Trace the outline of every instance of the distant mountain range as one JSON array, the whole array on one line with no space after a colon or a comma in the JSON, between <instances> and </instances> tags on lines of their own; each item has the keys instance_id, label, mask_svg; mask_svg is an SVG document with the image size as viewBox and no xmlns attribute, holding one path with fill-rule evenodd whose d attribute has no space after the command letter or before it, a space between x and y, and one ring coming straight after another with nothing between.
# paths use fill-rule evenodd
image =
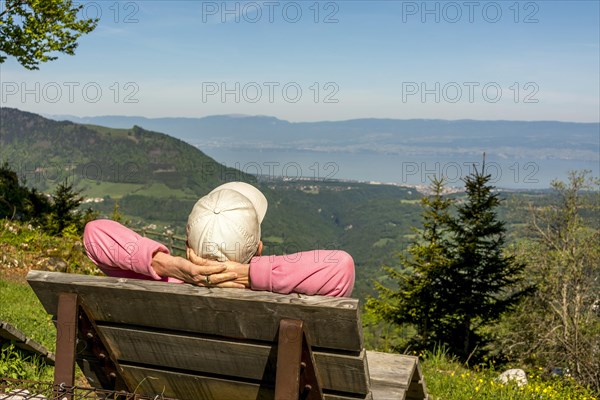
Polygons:
<instances>
[{"instance_id":1,"label":"distant mountain range","mask_svg":"<svg viewBox=\"0 0 600 400\"><path fill-rule=\"evenodd\" d=\"M600 124L547 121L523 121L433 120L360 119L341 121L303 122L291 122L268 116L227 115L198 118L150 118L131 116L76 117L67 115L50 115L54 120L67 120L82 124L93 124L116 128L130 128L135 125L150 130L163 132L206 150L211 148L230 149L303 151L337 153L363 153L412 156L436 156L445 157L480 156L484 150L500 158L511 159L517 158L533 160L572 160L598 162L600 158Z\"/></svg>"}]
</instances>

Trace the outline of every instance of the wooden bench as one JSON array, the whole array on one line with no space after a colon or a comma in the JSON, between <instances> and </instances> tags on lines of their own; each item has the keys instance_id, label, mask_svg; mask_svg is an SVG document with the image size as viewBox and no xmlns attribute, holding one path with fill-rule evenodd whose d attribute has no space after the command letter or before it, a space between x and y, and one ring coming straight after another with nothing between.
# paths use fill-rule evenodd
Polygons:
<instances>
[{"instance_id":1,"label":"wooden bench","mask_svg":"<svg viewBox=\"0 0 600 400\"><path fill-rule=\"evenodd\" d=\"M48 313L56 316L57 332L55 383L72 387L75 359L92 386L112 390L124 390L149 396L157 395L185 400L299 399L427 399L427 392L416 357L364 351L358 299L278 294L235 289L214 289L182 284L37 271L31 271L26 278Z\"/></svg>"}]
</instances>

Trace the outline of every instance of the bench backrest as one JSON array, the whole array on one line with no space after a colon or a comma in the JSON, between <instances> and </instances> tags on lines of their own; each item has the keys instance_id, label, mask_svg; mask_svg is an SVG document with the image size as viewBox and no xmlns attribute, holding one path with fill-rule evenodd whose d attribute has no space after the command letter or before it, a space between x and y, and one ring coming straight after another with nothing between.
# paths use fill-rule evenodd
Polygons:
<instances>
[{"instance_id":1,"label":"bench backrest","mask_svg":"<svg viewBox=\"0 0 600 400\"><path fill-rule=\"evenodd\" d=\"M280 321L286 319L302 321L312 349L317 373L326 399L371 398L366 353L363 346L359 307L357 299L297 295L285 295L236 289L212 289L182 284L37 271L31 271L26 278L49 314L58 315L59 293L75 293L87 327L79 331L78 362L91 384L106 388L119 382L129 391L148 395L157 394L180 399L245 399L272 398Z\"/></svg>"}]
</instances>

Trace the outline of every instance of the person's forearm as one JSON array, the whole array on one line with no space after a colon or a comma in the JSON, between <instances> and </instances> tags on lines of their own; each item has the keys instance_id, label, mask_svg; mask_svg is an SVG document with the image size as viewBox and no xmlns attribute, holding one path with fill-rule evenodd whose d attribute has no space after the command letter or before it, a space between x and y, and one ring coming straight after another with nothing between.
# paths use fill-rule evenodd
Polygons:
<instances>
[{"instance_id":1,"label":"person's forearm","mask_svg":"<svg viewBox=\"0 0 600 400\"><path fill-rule=\"evenodd\" d=\"M156 274L162 277L171 277L176 278L177 273L178 269L174 268L173 258L174 257L162 252L156 252L152 259L151 265L154 270Z\"/></svg>"},{"instance_id":2,"label":"person's forearm","mask_svg":"<svg viewBox=\"0 0 600 400\"><path fill-rule=\"evenodd\" d=\"M233 281L242 285L246 288L251 288L249 272L250 268L250 264L241 264L234 262L224 262L227 266L227 272L234 272L237 274L237 278Z\"/></svg>"},{"instance_id":3,"label":"person's forearm","mask_svg":"<svg viewBox=\"0 0 600 400\"><path fill-rule=\"evenodd\" d=\"M281 256L266 256L256 257L251 260L249 274L252 289L270 291L278 293L301 293L310 295L345 296L350 296L352 292L355 278L354 261L348 253L340 250L316 250Z\"/></svg>"},{"instance_id":4,"label":"person's forearm","mask_svg":"<svg viewBox=\"0 0 600 400\"><path fill-rule=\"evenodd\" d=\"M162 278L152 268L152 258L159 253L168 254L169 250L163 245L148 238L143 237L117 222L109 220L96 220L88 223L85 228L83 238L85 248L88 256L102 271L111 276L140 278L144 277L158 280Z\"/></svg>"}]
</instances>

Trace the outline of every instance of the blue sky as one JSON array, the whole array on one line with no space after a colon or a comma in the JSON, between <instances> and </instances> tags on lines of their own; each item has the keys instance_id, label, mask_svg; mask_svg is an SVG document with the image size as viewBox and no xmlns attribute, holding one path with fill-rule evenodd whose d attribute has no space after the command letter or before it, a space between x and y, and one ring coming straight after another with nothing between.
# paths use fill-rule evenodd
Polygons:
<instances>
[{"instance_id":1,"label":"blue sky","mask_svg":"<svg viewBox=\"0 0 600 400\"><path fill-rule=\"evenodd\" d=\"M293 121L339 120L355 118L412 118L545 120L600 122L600 10L598 1L440 1L261 1L100 1L83 1L85 15L102 17L97 30L81 38L75 57L61 55L57 61L42 64L39 71L27 71L11 59L0 66L2 89L0 104L40 113L79 115L140 115L148 117L182 116L195 117L218 114L270 115Z\"/></svg>"}]
</instances>

